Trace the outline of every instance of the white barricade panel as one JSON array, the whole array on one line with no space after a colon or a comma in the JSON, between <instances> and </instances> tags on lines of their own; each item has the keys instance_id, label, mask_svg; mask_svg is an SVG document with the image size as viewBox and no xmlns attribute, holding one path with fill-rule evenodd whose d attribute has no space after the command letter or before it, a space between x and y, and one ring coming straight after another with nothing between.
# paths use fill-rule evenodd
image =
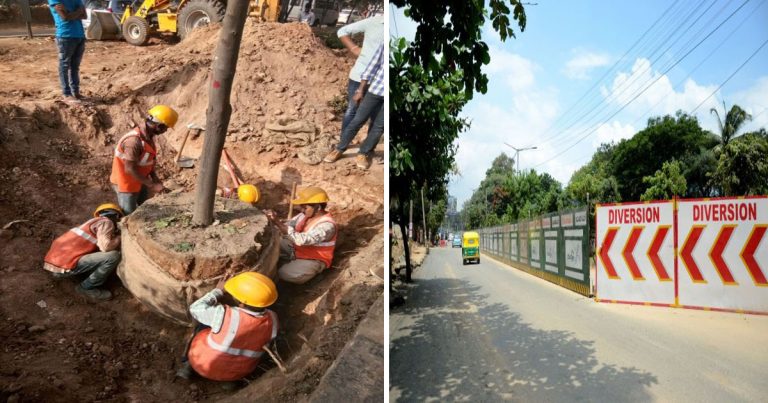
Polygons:
<instances>
[{"instance_id":1,"label":"white barricade panel","mask_svg":"<svg viewBox=\"0 0 768 403\"><path fill-rule=\"evenodd\" d=\"M761 312L768 312L768 243L766 231L768 227L768 197L755 198L692 200L678 200L678 240L679 260L678 265L679 303L684 306L702 307Z\"/></svg>"},{"instance_id":2,"label":"white barricade panel","mask_svg":"<svg viewBox=\"0 0 768 403\"><path fill-rule=\"evenodd\" d=\"M601 300L610 300L639 303L675 304L674 267L674 206L672 201L656 201L658 202L603 205L596 206L596 260L597 268L596 297Z\"/></svg>"}]
</instances>

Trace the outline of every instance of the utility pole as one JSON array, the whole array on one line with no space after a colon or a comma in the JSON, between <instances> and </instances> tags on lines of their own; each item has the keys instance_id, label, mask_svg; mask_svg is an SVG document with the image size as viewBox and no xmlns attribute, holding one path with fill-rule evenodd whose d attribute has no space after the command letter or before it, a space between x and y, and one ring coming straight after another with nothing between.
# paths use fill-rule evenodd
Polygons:
<instances>
[{"instance_id":1,"label":"utility pole","mask_svg":"<svg viewBox=\"0 0 768 403\"><path fill-rule=\"evenodd\" d=\"M424 199L424 186L422 186L421 193L422 214L423 222L424 238L424 243L427 248L427 250L429 246L427 241L428 237L426 222L425 210Z\"/></svg>"},{"instance_id":2,"label":"utility pole","mask_svg":"<svg viewBox=\"0 0 768 403\"><path fill-rule=\"evenodd\" d=\"M410 203L409 216L409 235L408 235L410 240L413 240L413 203L411 199L409 202Z\"/></svg>"}]
</instances>

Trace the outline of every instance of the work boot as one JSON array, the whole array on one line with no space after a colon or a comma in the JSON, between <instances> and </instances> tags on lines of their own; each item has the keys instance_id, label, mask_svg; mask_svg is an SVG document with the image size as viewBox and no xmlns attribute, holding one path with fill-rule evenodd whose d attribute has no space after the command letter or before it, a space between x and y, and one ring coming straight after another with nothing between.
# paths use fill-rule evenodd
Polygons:
<instances>
[{"instance_id":1,"label":"work boot","mask_svg":"<svg viewBox=\"0 0 768 403\"><path fill-rule=\"evenodd\" d=\"M69 105L79 105L83 103L79 99L74 96L70 95L66 95L63 97L63 101Z\"/></svg>"},{"instance_id":2,"label":"work boot","mask_svg":"<svg viewBox=\"0 0 768 403\"><path fill-rule=\"evenodd\" d=\"M362 154L358 154L356 158L356 163L357 167L363 170L367 170L370 166L371 164L371 157L368 155Z\"/></svg>"},{"instance_id":3,"label":"work boot","mask_svg":"<svg viewBox=\"0 0 768 403\"><path fill-rule=\"evenodd\" d=\"M87 297L91 299L100 301L112 299L112 295L110 291L103 289L97 288L87 289L83 288L79 283L75 288L78 293Z\"/></svg>"},{"instance_id":4,"label":"work boot","mask_svg":"<svg viewBox=\"0 0 768 403\"><path fill-rule=\"evenodd\" d=\"M180 367L176 372L175 375L176 377L181 378L188 381L190 380L193 374L193 370L189 362L183 362Z\"/></svg>"},{"instance_id":5,"label":"work boot","mask_svg":"<svg viewBox=\"0 0 768 403\"><path fill-rule=\"evenodd\" d=\"M333 163L340 159L343 154L343 151L340 151L335 149L329 153L323 160L324 162L329 163Z\"/></svg>"}]
</instances>

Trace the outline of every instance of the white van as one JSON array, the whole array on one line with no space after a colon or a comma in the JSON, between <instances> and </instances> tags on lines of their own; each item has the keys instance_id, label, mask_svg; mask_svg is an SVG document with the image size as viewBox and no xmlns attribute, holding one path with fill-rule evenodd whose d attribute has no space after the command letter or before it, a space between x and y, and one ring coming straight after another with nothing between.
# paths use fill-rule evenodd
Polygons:
<instances>
[{"instance_id":1,"label":"white van","mask_svg":"<svg viewBox=\"0 0 768 403\"><path fill-rule=\"evenodd\" d=\"M312 3L312 10L315 16L315 20L312 25L315 26L324 25L331 26L335 26L339 19L339 13L341 9L341 2L334 0L289 0L286 7L287 19L289 21L298 21L302 11L305 8L307 3Z\"/></svg>"}]
</instances>

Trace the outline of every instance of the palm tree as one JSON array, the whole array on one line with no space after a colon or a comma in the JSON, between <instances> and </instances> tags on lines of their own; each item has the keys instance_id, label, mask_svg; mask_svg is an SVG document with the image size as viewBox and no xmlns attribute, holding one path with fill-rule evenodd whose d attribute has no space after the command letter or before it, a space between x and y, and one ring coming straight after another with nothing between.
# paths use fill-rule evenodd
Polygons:
<instances>
[{"instance_id":1,"label":"palm tree","mask_svg":"<svg viewBox=\"0 0 768 403\"><path fill-rule=\"evenodd\" d=\"M724 121L720 116L716 108L711 108L710 112L717 116L717 121L720 129L721 145L723 148L728 144L730 140L734 138L739 130L746 122L751 120L753 117L739 106L734 104L728 112L724 100L723 102L724 112L727 111Z\"/></svg>"}]
</instances>

